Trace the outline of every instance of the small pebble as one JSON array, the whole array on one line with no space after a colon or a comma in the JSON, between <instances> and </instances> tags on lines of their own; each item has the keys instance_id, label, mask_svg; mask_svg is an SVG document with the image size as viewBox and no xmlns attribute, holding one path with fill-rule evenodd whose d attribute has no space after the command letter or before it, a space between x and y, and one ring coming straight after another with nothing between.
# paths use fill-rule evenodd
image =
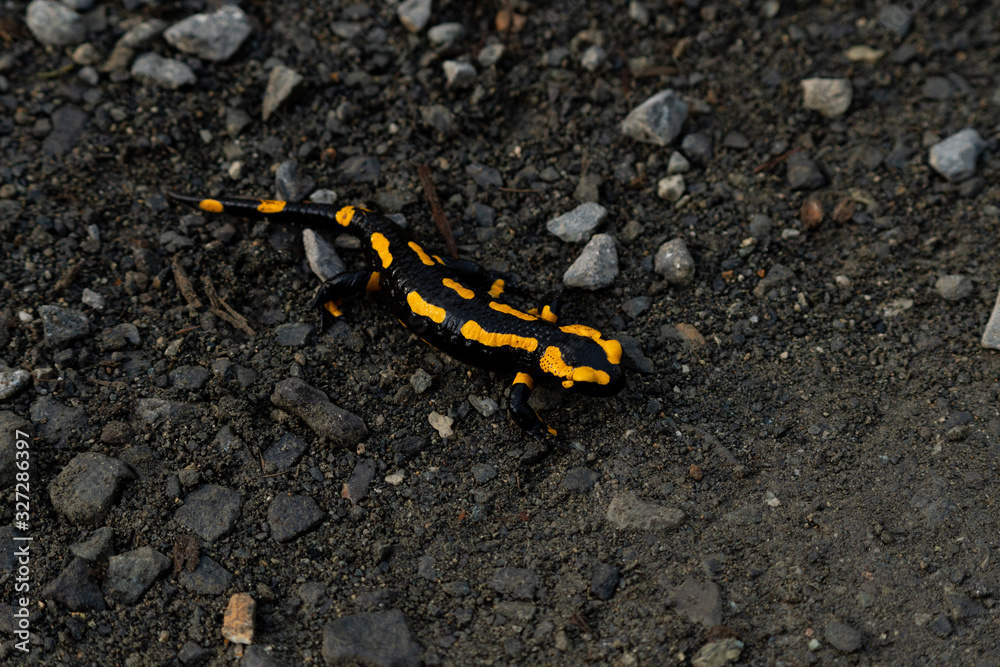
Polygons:
<instances>
[{"instance_id":1,"label":"small pebble","mask_svg":"<svg viewBox=\"0 0 1000 667\"><path fill-rule=\"evenodd\" d=\"M319 278L325 281L347 270L346 265L337 253L334 247L323 237L312 229L305 228L303 232L303 242L307 260L312 271ZM312 193L311 200L316 203L316 193Z\"/></svg>"},{"instance_id":2,"label":"small pebble","mask_svg":"<svg viewBox=\"0 0 1000 667\"><path fill-rule=\"evenodd\" d=\"M431 44L437 47L444 46L463 39L466 35L466 31L464 27L461 23L451 22L436 25L429 29L427 35Z\"/></svg>"},{"instance_id":3,"label":"small pebble","mask_svg":"<svg viewBox=\"0 0 1000 667\"><path fill-rule=\"evenodd\" d=\"M427 371L419 367L410 378L410 383L417 395L421 394L428 390L432 383L432 377Z\"/></svg>"},{"instance_id":4,"label":"small pebble","mask_svg":"<svg viewBox=\"0 0 1000 667\"><path fill-rule=\"evenodd\" d=\"M821 187L825 182L826 178L807 152L798 151L787 158L787 179L790 186L793 190L806 189L815 189Z\"/></svg>"},{"instance_id":5,"label":"small pebble","mask_svg":"<svg viewBox=\"0 0 1000 667\"><path fill-rule=\"evenodd\" d=\"M192 69L186 64L178 60L170 58L165 58L154 52L150 52L137 57L131 68L131 76L138 81L152 83L168 89L178 89L184 86L194 84L197 79Z\"/></svg>"},{"instance_id":6,"label":"small pebble","mask_svg":"<svg viewBox=\"0 0 1000 667\"><path fill-rule=\"evenodd\" d=\"M618 257L614 239L608 234L595 234L584 248L579 256L563 275L563 282L566 286L594 290L600 289L611 285L619 272L618 263Z\"/></svg>"},{"instance_id":7,"label":"small pebble","mask_svg":"<svg viewBox=\"0 0 1000 667\"><path fill-rule=\"evenodd\" d=\"M681 149L686 157L694 164L703 167L707 165L711 160L712 156L712 140L708 135L701 133L692 133L685 136L681 143Z\"/></svg>"},{"instance_id":8,"label":"small pebble","mask_svg":"<svg viewBox=\"0 0 1000 667\"><path fill-rule=\"evenodd\" d=\"M262 104L262 118L266 121L284 104L290 101L304 79L299 73L283 65L277 65L270 72Z\"/></svg>"},{"instance_id":9,"label":"small pebble","mask_svg":"<svg viewBox=\"0 0 1000 667\"><path fill-rule=\"evenodd\" d=\"M803 228L808 231L819 227L823 220L824 216L824 211L821 201L816 197L810 196L805 199L800 209L800 213L799 217L803 224Z\"/></svg>"},{"instance_id":10,"label":"small pebble","mask_svg":"<svg viewBox=\"0 0 1000 667\"><path fill-rule=\"evenodd\" d=\"M672 202L676 202L683 196L686 189L686 184L683 175L678 174L660 179L657 184L657 196L662 199Z\"/></svg>"},{"instance_id":11,"label":"small pebble","mask_svg":"<svg viewBox=\"0 0 1000 667\"><path fill-rule=\"evenodd\" d=\"M972 128L966 128L931 147L929 161L932 168L951 182L960 182L970 177L975 173L977 160L986 146L984 141L976 130Z\"/></svg>"},{"instance_id":12,"label":"small pebble","mask_svg":"<svg viewBox=\"0 0 1000 667\"><path fill-rule=\"evenodd\" d=\"M446 60L442 65L448 89L462 89L470 87L476 81L477 73L473 65L463 62L451 60Z\"/></svg>"},{"instance_id":13,"label":"small pebble","mask_svg":"<svg viewBox=\"0 0 1000 667\"><path fill-rule=\"evenodd\" d=\"M53 0L33 0L27 7L25 20L28 28L40 43L50 46L63 46L82 43L86 38L86 25L82 16L65 5Z\"/></svg>"},{"instance_id":14,"label":"small pebble","mask_svg":"<svg viewBox=\"0 0 1000 667\"><path fill-rule=\"evenodd\" d=\"M667 146L679 135L688 114L688 105L676 95L672 89L666 89L654 95L632 110L621 124L621 130L624 135L641 142L662 146Z\"/></svg>"},{"instance_id":15,"label":"small pebble","mask_svg":"<svg viewBox=\"0 0 1000 667\"><path fill-rule=\"evenodd\" d=\"M1000 293L999 291L992 312L981 339L981 346L1000 350Z\"/></svg>"},{"instance_id":16,"label":"small pebble","mask_svg":"<svg viewBox=\"0 0 1000 667\"><path fill-rule=\"evenodd\" d=\"M430 424L438 433L442 439L446 439L452 437L454 433L452 427L454 423L454 419L445 415L432 411L428 416L428 420Z\"/></svg>"},{"instance_id":17,"label":"small pebble","mask_svg":"<svg viewBox=\"0 0 1000 667\"><path fill-rule=\"evenodd\" d=\"M831 119L842 117L849 107L853 96L853 90L850 80L844 79L811 78L800 81L803 91L803 106L807 109L814 110Z\"/></svg>"},{"instance_id":18,"label":"small pebble","mask_svg":"<svg viewBox=\"0 0 1000 667\"><path fill-rule=\"evenodd\" d=\"M31 376L29 372L23 369L8 369L6 370L0 370L0 401L6 400L14 396L27 386Z\"/></svg>"},{"instance_id":19,"label":"small pebble","mask_svg":"<svg viewBox=\"0 0 1000 667\"><path fill-rule=\"evenodd\" d=\"M237 593L231 597L224 614L223 625L221 630L223 637L229 641L238 644L248 645L252 643L254 632L254 618L256 606L255 600L249 595L245 593Z\"/></svg>"},{"instance_id":20,"label":"small pebble","mask_svg":"<svg viewBox=\"0 0 1000 667\"><path fill-rule=\"evenodd\" d=\"M400 22L406 29L412 33L417 33L424 29L431 17L432 4L432 0L406 0L398 7L397 12Z\"/></svg>"},{"instance_id":21,"label":"small pebble","mask_svg":"<svg viewBox=\"0 0 1000 667\"><path fill-rule=\"evenodd\" d=\"M493 399L489 397L481 397L474 395L470 395L468 399L471 405L484 417L490 417L496 413L499 409L497 402Z\"/></svg>"},{"instance_id":22,"label":"small pebble","mask_svg":"<svg viewBox=\"0 0 1000 667\"><path fill-rule=\"evenodd\" d=\"M657 252L654 263L654 270L665 277L671 284L684 285L690 283L693 277L695 269L695 263L683 239L677 237L662 244Z\"/></svg>"},{"instance_id":23,"label":"small pebble","mask_svg":"<svg viewBox=\"0 0 1000 667\"><path fill-rule=\"evenodd\" d=\"M690 162L685 158L683 154L677 151L673 151L668 159L667 172L668 176L687 173L691 167Z\"/></svg>"},{"instance_id":24,"label":"small pebble","mask_svg":"<svg viewBox=\"0 0 1000 667\"><path fill-rule=\"evenodd\" d=\"M215 12L196 14L180 21L164 31L163 37L173 47L186 53L194 54L203 59L215 62L227 60L235 53L251 33L251 23L244 11L234 4L225 4Z\"/></svg>"},{"instance_id":25,"label":"small pebble","mask_svg":"<svg viewBox=\"0 0 1000 667\"><path fill-rule=\"evenodd\" d=\"M573 243L580 242L590 237L593 232L607 218L607 210L602 206L594 202L585 202L574 209L549 221L546 226L547 230L565 242Z\"/></svg>"},{"instance_id":26,"label":"small pebble","mask_svg":"<svg viewBox=\"0 0 1000 667\"><path fill-rule=\"evenodd\" d=\"M935 284L935 289L941 297L949 301L957 301L967 298L973 291L973 285L971 281L967 276L961 275L947 275L939 277Z\"/></svg>"}]
</instances>

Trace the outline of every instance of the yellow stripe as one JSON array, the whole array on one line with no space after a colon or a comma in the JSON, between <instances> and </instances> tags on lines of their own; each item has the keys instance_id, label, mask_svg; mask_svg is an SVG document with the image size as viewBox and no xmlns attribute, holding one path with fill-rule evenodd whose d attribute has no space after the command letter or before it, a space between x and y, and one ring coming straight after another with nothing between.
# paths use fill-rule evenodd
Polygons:
<instances>
[{"instance_id":1,"label":"yellow stripe","mask_svg":"<svg viewBox=\"0 0 1000 667\"><path fill-rule=\"evenodd\" d=\"M457 282L446 277L442 282L444 286L448 287L456 292L463 298L468 300L473 299L475 295L473 291L463 286Z\"/></svg>"},{"instance_id":2,"label":"yellow stripe","mask_svg":"<svg viewBox=\"0 0 1000 667\"><path fill-rule=\"evenodd\" d=\"M207 212L214 213L219 213L223 211L223 205L219 201L212 199L204 199L199 204L199 208Z\"/></svg>"},{"instance_id":3,"label":"yellow stripe","mask_svg":"<svg viewBox=\"0 0 1000 667\"><path fill-rule=\"evenodd\" d=\"M460 332L466 339L475 341L490 347L502 347L506 346L524 350L531 352L537 349L538 343L537 339L529 337L523 337L508 333L487 332L475 321L469 320L462 327Z\"/></svg>"},{"instance_id":4,"label":"yellow stripe","mask_svg":"<svg viewBox=\"0 0 1000 667\"><path fill-rule=\"evenodd\" d=\"M285 207L287 202L278 200L261 200L257 208L257 211L264 214L280 213Z\"/></svg>"},{"instance_id":5,"label":"yellow stripe","mask_svg":"<svg viewBox=\"0 0 1000 667\"><path fill-rule=\"evenodd\" d=\"M540 316L541 318L552 323L556 323L559 317L551 310L550 306L547 305L543 307Z\"/></svg>"},{"instance_id":6,"label":"yellow stripe","mask_svg":"<svg viewBox=\"0 0 1000 667\"><path fill-rule=\"evenodd\" d=\"M565 379L562 383L563 387L568 388L572 387L575 382L582 382L602 384L607 384L611 381L608 373L587 366L575 367L570 366L563 361L561 351L558 347L548 346L540 359L539 366L542 371L550 375Z\"/></svg>"},{"instance_id":7,"label":"yellow stripe","mask_svg":"<svg viewBox=\"0 0 1000 667\"><path fill-rule=\"evenodd\" d=\"M499 312L514 316L526 321L533 321L539 319L534 316L518 310L506 304L490 301L489 306L490 308Z\"/></svg>"},{"instance_id":8,"label":"yellow stripe","mask_svg":"<svg viewBox=\"0 0 1000 667\"><path fill-rule=\"evenodd\" d=\"M408 245L418 256L425 265L433 266L435 263L433 259L416 243L411 241Z\"/></svg>"},{"instance_id":9,"label":"yellow stripe","mask_svg":"<svg viewBox=\"0 0 1000 667\"><path fill-rule=\"evenodd\" d=\"M442 308L426 302L416 291L407 294L407 301L412 312L418 315L427 317L439 324L443 322L446 316L446 311Z\"/></svg>"},{"instance_id":10,"label":"yellow stripe","mask_svg":"<svg viewBox=\"0 0 1000 667\"><path fill-rule=\"evenodd\" d=\"M603 340L601 333L594 329L584 325L575 324L561 327L560 330L566 333L583 336L591 339L598 343L604 350L609 362L613 364L619 364L623 353L621 345L618 341L613 339Z\"/></svg>"},{"instance_id":11,"label":"yellow stripe","mask_svg":"<svg viewBox=\"0 0 1000 667\"><path fill-rule=\"evenodd\" d=\"M366 286L366 291L371 292L380 291L381 287L380 282L380 272L373 272L370 277L368 282Z\"/></svg>"},{"instance_id":12,"label":"yellow stripe","mask_svg":"<svg viewBox=\"0 0 1000 667\"><path fill-rule=\"evenodd\" d=\"M355 207L351 206L347 206L339 210L335 216L337 223L344 227L348 226L353 218L355 213Z\"/></svg>"},{"instance_id":13,"label":"yellow stripe","mask_svg":"<svg viewBox=\"0 0 1000 667\"><path fill-rule=\"evenodd\" d=\"M371 244L381 259L383 268L388 268L392 262L393 258L389 250L389 241L382 233L375 233L371 235ZM339 221L340 213L338 213L338 223ZM342 209L342 212L347 209Z\"/></svg>"},{"instance_id":14,"label":"yellow stripe","mask_svg":"<svg viewBox=\"0 0 1000 667\"><path fill-rule=\"evenodd\" d=\"M533 379L527 373L519 372L515 377L512 384L525 384L529 389L533 389L534 385Z\"/></svg>"},{"instance_id":15,"label":"yellow stripe","mask_svg":"<svg viewBox=\"0 0 1000 667\"><path fill-rule=\"evenodd\" d=\"M504 292L505 282L503 279L498 279L494 281L488 293L491 297L496 298L500 296Z\"/></svg>"}]
</instances>

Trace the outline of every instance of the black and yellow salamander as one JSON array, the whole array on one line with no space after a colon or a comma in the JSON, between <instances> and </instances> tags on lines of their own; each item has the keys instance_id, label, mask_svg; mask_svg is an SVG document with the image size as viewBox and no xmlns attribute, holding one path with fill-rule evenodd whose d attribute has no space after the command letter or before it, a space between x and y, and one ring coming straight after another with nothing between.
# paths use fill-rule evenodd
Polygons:
<instances>
[{"instance_id":1,"label":"black and yellow salamander","mask_svg":"<svg viewBox=\"0 0 1000 667\"><path fill-rule=\"evenodd\" d=\"M501 300L505 282L472 261L429 255L420 245L408 239L403 229L384 215L358 207L252 199L214 199L191 197L170 193L173 198L210 213L226 213L278 222L320 226L346 232L363 240L368 267L365 271L341 273L325 281L317 292L312 306L321 308L324 326L341 313L339 306L344 298L367 291L382 291L398 320L424 341L456 359L487 370L515 373L508 411L516 424L542 441L555 434L527 404L535 382L550 383L584 395L603 397L615 395L624 387L621 344L586 325L558 325L553 305L524 313Z\"/></svg>"}]
</instances>

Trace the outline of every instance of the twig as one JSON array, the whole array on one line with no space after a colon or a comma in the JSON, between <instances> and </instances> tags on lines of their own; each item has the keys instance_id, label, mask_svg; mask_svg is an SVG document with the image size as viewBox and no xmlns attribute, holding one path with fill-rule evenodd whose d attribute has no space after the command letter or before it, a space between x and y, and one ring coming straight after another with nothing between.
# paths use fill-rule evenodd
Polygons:
<instances>
[{"instance_id":1,"label":"twig","mask_svg":"<svg viewBox=\"0 0 1000 667\"><path fill-rule=\"evenodd\" d=\"M798 146L755 168L753 172L755 174L771 169L787 159L791 155L801 150Z\"/></svg>"},{"instance_id":2,"label":"twig","mask_svg":"<svg viewBox=\"0 0 1000 667\"><path fill-rule=\"evenodd\" d=\"M632 76L637 79L653 77L676 75L678 72L677 68L665 65L663 66L653 66L645 68L633 73Z\"/></svg>"},{"instance_id":3,"label":"twig","mask_svg":"<svg viewBox=\"0 0 1000 667\"><path fill-rule=\"evenodd\" d=\"M432 210L432 215L439 230L444 239L448 251L452 258L458 258L458 250L449 224L441 207L429 165L423 164L418 166L417 172L427 200Z\"/></svg>"},{"instance_id":4,"label":"twig","mask_svg":"<svg viewBox=\"0 0 1000 667\"><path fill-rule=\"evenodd\" d=\"M498 190L500 191L514 193L541 193L544 191L540 189L524 188L519 188L499 187Z\"/></svg>"},{"instance_id":5,"label":"twig","mask_svg":"<svg viewBox=\"0 0 1000 667\"><path fill-rule=\"evenodd\" d=\"M219 317L251 336L256 336L255 332L249 325L247 321L244 317L234 310L223 300L219 297L211 280L208 276L202 276L202 280L211 305L210 310Z\"/></svg>"},{"instance_id":6,"label":"twig","mask_svg":"<svg viewBox=\"0 0 1000 667\"><path fill-rule=\"evenodd\" d=\"M71 285L82 268L82 262L77 263L69 266L60 278L55 284L53 289L57 294L62 292Z\"/></svg>"},{"instance_id":7,"label":"twig","mask_svg":"<svg viewBox=\"0 0 1000 667\"><path fill-rule=\"evenodd\" d=\"M186 273L178 261L174 261L172 266L175 280L178 288L190 307L200 309L202 305Z\"/></svg>"}]
</instances>

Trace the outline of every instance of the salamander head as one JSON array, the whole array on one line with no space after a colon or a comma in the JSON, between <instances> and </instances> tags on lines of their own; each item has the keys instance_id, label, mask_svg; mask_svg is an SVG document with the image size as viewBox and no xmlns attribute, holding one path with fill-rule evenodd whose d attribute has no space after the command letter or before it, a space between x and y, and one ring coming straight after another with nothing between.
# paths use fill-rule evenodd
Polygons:
<instances>
[{"instance_id":1,"label":"salamander head","mask_svg":"<svg viewBox=\"0 0 1000 667\"><path fill-rule=\"evenodd\" d=\"M559 346L550 346L544 350L540 363L541 370L548 376L556 378L564 389L590 396L611 396L617 394L624 386L624 376L621 369L622 346L617 340L604 339L598 331L582 325L567 325L559 328L567 334Z\"/></svg>"}]
</instances>

